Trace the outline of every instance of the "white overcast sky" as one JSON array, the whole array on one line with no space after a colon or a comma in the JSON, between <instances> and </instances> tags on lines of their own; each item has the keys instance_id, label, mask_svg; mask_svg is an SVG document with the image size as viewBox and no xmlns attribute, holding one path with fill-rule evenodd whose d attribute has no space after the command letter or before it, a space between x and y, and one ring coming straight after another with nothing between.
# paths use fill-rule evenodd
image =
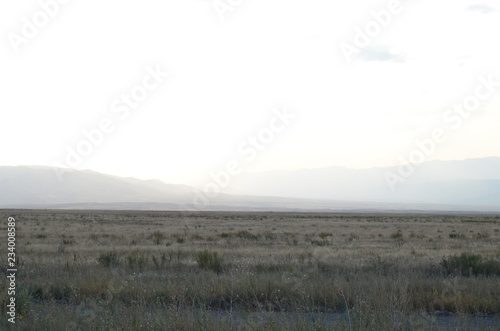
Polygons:
<instances>
[{"instance_id":1,"label":"white overcast sky","mask_svg":"<svg viewBox=\"0 0 500 331\"><path fill-rule=\"evenodd\" d=\"M11 41L13 34L22 36L25 16L30 22L41 10L40 1L22 1L0 2L0 110L0 165L51 165L54 161L64 166L68 147L73 148L85 138L81 131L95 129L103 118L110 118L116 127L77 167L118 175L160 179L174 183L198 184L211 172L223 169L230 160L237 160L245 171L278 170L325 167L335 165L359 168L396 165L416 148L415 140L429 138L435 128L443 128L449 137L427 159L459 159L500 155L500 87L456 128L443 121L443 113L475 92L480 76L500 82L500 6L498 1L449 0L435 1L425 0L401 1L402 10L348 64L340 48L342 42L353 44L356 26L361 29L374 20L370 13L386 9L391 1L277 0L242 0L221 19L210 0L73 0L67 1L38 33L15 51ZM267 126L273 115L273 108L285 106L298 116L250 163L237 150L241 143ZM169 77L123 120L110 109L116 99L142 82L148 66L169 71Z\"/></svg>"}]
</instances>

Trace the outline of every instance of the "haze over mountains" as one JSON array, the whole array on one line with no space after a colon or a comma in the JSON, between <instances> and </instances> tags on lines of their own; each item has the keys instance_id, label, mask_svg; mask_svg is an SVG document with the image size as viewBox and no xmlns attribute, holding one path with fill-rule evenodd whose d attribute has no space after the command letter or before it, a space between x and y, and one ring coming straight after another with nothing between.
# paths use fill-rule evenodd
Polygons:
<instances>
[{"instance_id":1,"label":"haze over mountains","mask_svg":"<svg viewBox=\"0 0 500 331\"><path fill-rule=\"evenodd\" d=\"M286 172L272 172L249 174L235 177L231 184L230 192L258 195L267 195L287 197L340 200L390 202L451 204L487 206L500 206L500 158L483 158L458 161L432 161L413 166L413 171L406 166L401 169L397 167L361 169L352 169L340 167L332 167L320 169L308 169ZM401 170L403 174L412 173L408 176L401 176Z\"/></svg>"},{"instance_id":2,"label":"haze over mountains","mask_svg":"<svg viewBox=\"0 0 500 331\"><path fill-rule=\"evenodd\" d=\"M143 180L117 177L86 170L65 170L61 181L54 168L34 166L0 167L0 208L84 208L107 209L170 209L253 210L391 210L466 211L500 211L500 158L483 158L458 161L432 161L418 165L410 176L402 178L399 167L386 168L354 169L336 167L291 171L242 174L233 177L227 190L205 204L193 204L193 198L201 193L190 186L166 184L158 180ZM392 183L394 191L388 183L387 178L404 179Z\"/></svg>"}]
</instances>

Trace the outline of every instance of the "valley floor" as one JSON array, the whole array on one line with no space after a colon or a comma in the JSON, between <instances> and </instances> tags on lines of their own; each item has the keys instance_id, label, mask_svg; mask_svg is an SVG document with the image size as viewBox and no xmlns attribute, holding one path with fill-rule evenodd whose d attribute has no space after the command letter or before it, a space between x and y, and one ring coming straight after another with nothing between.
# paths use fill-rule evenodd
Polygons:
<instances>
[{"instance_id":1,"label":"valley floor","mask_svg":"<svg viewBox=\"0 0 500 331\"><path fill-rule=\"evenodd\" d=\"M22 330L329 330L498 330L500 326L500 216L490 215L285 213L211 212L204 213L89 211L0 211L2 238L7 238L7 217L16 219L16 255L19 259L16 292L16 320L15 329L7 320L6 300L7 282L0 283L1 316L0 328ZM7 245L1 245L0 254L7 260Z\"/></svg>"}]
</instances>

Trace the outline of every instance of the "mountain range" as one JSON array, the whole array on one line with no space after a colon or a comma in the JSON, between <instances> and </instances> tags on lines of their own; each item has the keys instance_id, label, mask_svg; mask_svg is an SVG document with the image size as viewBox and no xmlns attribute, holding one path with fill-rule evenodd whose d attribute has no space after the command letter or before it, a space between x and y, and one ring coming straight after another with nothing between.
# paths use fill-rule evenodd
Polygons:
<instances>
[{"instance_id":1,"label":"mountain range","mask_svg":"<svg viewBox=\"0 0 500 331\"><path fill-rule=\"evenodd\" d=\"M493 157L455 161L431 161L412 166L408 165L382 168L358 169L353 169L338 167L331 167L320 169L307 169L287 172L281 171L247 174L235 177L228 192L258 195L267 195L287 197L337 200L412 203L493 206L500 207L500 158Z\"/></svg>"},{"instance_id":2,"label":"mountain range","mask_svg":"<svg viewBox=\"0 0 500 331\"><path fill-rule=\"evenodd\" d=\"M500 212L500 158L482 158L457 161L432 161L419 164L396 167L361 169L353 169L338 167L240 174L232 178L229 187L212 199L197 199L201 192L190 186L168 184L158 180L145 180L119 177L86 170L60 169L38 166L0 166L0 208L38 208L177 210L201 210L332 211L403 211Z\"/></svg>"}]
</instances>

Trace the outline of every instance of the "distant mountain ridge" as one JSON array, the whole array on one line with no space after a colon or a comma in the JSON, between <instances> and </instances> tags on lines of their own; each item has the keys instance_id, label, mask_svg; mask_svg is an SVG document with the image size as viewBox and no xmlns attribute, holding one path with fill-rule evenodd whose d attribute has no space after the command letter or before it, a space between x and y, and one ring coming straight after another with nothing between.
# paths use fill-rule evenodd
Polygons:
<instances>
[{"instance_id":1,"label":"distant mountain ridge","mask_svg":"<svg viewBox=\"0 0 500 331\"><path fill-rule=\"evenodd\" d=\"M20 166L18 167L0 167L0 206L31 204L96 203L114 203L127 201L142 202L163 202L168 199L175 201L181 198L185 201L191 194L192 188L188 186L166 184L158 180L141 180L133 178L125 178L102 174L87 170L72 170L64 169L64 176L61 181L52 167L27 166Z\"/></svg>"},{"instance_id":2,"label":"distant mountain ridge","mask_svg":"<svg viewBox=\"0 0 500 331\"><path fill-rule=\"evenodd\" d=\"M500 158L490 158L470 159L459 161L431 161L416 165L412 174L394 185L393 191L387 180L388 172L399 177L400 173L399 167L360 169L352 169L340 167L331 167L319 169L308 169L293 171L281 171L247 174L243 174L232 180L228 192L241 194L282 196L287 197L338 200L415 203L423 203L495 206L500 206Z\"/></svg>"},{"instance_id":3,"label":"distant mountain ridge","mask_svg":"<svg viewBox=\"0 0 500 331\"><path fill-rule=\"evenodd\" d=\"M237 175L231 179L231 186L222 194L211 200L208 206L194 206L195 189L191 186L167 184L158 180L142 180L134 178L125 178L84 170L64 169L63 180L59 179L54 168L38 166L0 166L0 208L39 208L154 209L267 210L398 210L435 211L439 210L456 211L500 211L500 157L458 161L434 161L424 163L415 168L415 172L397 185L395 191L391 191L385 177L388 172L398 173L398 167L363 169L352 169L337 167L291 171L280 171Z\"/></svg>"}]
</instances>

